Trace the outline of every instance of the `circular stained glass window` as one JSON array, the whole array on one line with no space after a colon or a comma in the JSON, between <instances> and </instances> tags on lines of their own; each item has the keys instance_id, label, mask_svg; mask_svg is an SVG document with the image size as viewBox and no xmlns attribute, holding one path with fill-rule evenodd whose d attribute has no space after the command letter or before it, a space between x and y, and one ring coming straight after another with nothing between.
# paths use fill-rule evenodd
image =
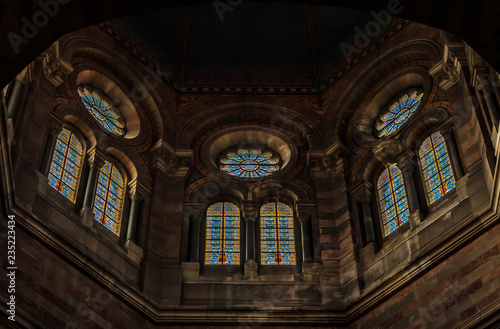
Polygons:
<instances>
[{"instance_id":1,"label":"circular stained glass window","mask_svg":"<svg viewBox=\"0 0 500 329\"><path fill-rule=\"evenodd\" d=\"M118 110L112 106L109 100L101 93L95 90L92 91L85 87L78 87L78 93L84 105L100 125L108 131L116 135L121 136L125 135L125 124Z\"/></svg>"},{"instance_id":2,"label":"circular stained glass window","mask_svg":"<svg viewBox=\"0 0 500 329\"><path fill-rule=\"evenodd\" d=\"M383 115L381 115L376 125L376 129L378 133L378 137L388 136L392 134L402 127L415 112L420 104L423 96L423 92L416 90L412 90L405 93L392 103Z\"/></svg>"},{"instance_id":3,"label":"circular stained glass window","mask_svg":"<svg viewBox=\"0 0 500 329\"><path fill-rule=\"evenodd\" d=\"M241 148L236 151L229 151L220 158L220 170L230 175L245 178L257 178L267 176L279 171L281 161L280 157L270 150L262 150L258 148Z\"/></svg>"}]
</instances>

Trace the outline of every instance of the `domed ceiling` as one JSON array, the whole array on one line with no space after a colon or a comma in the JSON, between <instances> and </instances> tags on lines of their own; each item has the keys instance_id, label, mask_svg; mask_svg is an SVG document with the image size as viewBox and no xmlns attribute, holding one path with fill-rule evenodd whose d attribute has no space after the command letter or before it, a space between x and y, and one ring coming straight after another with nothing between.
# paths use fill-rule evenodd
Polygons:
<instances>
[{"instance_id":1,"label":"domed ceiling","mask_svg":"<svg viewBox=\"0 0 500 329\"><path fill-rule=\"evenodd\" d=\"M236 86L257 88L261 87L280 86L294 87L305 92L318 92L339 76L339 72L351 68L340 45L356 47L355 38L359 30L365 31L368 22L376 22L375 18L368 12L326 6L283 3L253 3L241 1L224 2L215 0L212 4L169 9L123 18L107 24L128 40L142 53L173 81L173 85L181 91L204 91L217 91L217 87ZM395 33L404 21L393 18L378 32L376 28L357 54L351 52L351 60L367 51L373 43L380 42L389 34Z\"/></svg>"}]
</instances>

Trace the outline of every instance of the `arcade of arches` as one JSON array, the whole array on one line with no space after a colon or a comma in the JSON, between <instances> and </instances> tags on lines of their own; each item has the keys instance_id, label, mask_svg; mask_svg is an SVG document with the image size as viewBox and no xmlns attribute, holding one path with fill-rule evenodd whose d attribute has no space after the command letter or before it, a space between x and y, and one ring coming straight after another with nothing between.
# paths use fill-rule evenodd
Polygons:
<instances>
[{"instance_id":1,"label":"arcade of arches","mask_svg":"<svg viewBox=\"0 0 500 329\"><path fill-rule=\"evenodd\" d=\"M64 34L19 73L1 92L0 149L2 230L15 230L15 258L8 251L8 242L2 243L3 267L15 266L15 293L10 293L8 277L0 279L0 298L4 303L15 296L15 323L4 309L1 324L13 328L315 328L493 328L500 319L500 242L498 166L500 106L500 75L467 43L448 32L393 16L375 32L356 28L373 25L375 15L360 11L316 5L248 2L235 5L222 16L210 4L172 8L109 21Z\"/></svg>"}]
</instances>

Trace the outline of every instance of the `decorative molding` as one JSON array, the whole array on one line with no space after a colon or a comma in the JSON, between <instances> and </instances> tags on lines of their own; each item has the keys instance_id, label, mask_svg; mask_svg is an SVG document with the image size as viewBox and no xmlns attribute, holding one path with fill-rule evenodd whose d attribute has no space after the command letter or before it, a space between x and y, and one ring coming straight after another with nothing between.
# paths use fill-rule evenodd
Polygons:
<instances>
[{"instance_id":1,"label":"decorative molding","mask_svg":"<svg viewBox=\"0 0 500 329\"><path fill-rule=\"evenodd\" d=\"M454 85L458 82L461 74L461 65L457 57L452 54L449 49L445 44L444 49L443 59L437 64L429 70L430 75L436 80L441 88L446 91L450 89Z\"/></svg>"},{"instance_id":2,"label":"decorative molding","mask_svg":"<svg viewBox=\"0 0 500 329\"><path fill-rule=\"evenodd\" d=\"M369 203L371 200L373 195L372 191L373 187L373 185L366 181L363 181L350 192L350 194L357 202L362 203Z\"/></svg>"},{"instance_id":3,"label":"decorative molding","mask_svg":"<svg viewBox=\"0 0 500 329\"><path fill-rule=\"evenodd\" d=\"M259 214L257 205L253 203L243 203L243 216L245 220L249 220L254 222L258 220Z\"/></svg>"},{"instance_id":4,"label":"decorative molding","mask_svg":"<svg viewBox=\"0 0 500 329\"><path fill-rule=\"evenodd\" d=\"M192 151L188 150L180 151L176 152L169 144L164 141L160 140L152 147L151 151L153 158L152 163L153 169L158 169L170 176L185 176L192 165Z\"/></svg>"},{"instance_id":5,"label":"decorative molding","mask_svg":"<svg viewBox=\"0 0 500 329\"><path fill-rule=\"evenodd\" d=\"M104 165L106 158L106 154L99 150L95 147L94 147L87 152L88 157L87 160L89 166L94 167L100 168Z\"/></svg>"},{"instance_id":6,"label":"decorative molding","mask_svg":"<svg viewBox=\"0 0 500 329\"><path fill-rule=\"evenodd\" d=\"M66 78L74 69L72 65L68 62L60 57L59 42L56 42L46 51L39 57L42 62L44 75L46 79L50 81L53 85L57 87L63 83Z\"/></svg>"}]
</instances>

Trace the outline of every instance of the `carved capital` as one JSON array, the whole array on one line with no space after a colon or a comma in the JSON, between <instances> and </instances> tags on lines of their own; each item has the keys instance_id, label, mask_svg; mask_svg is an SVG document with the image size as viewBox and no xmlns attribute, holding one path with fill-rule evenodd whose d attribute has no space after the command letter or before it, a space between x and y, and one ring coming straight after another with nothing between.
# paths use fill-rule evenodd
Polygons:
<instances>
[{"instance_id":1,"label":"carved capital","mask_svg":"<svg viewBox=\"0 0 500 329\"><path fill-rule=\"evenodd\" d=\"M461 70L461 66L458 59L450 52L446 45L443 56L443 60L430 69L429 72L438 82L440 87L445 91L451 88L455 84L457 83L460 77Z\"/></svg>"},{"instance_id":2,"label":"carved capital","mask_svg":"<svg viewBox=\"0 0 500 329\"><path fill-rule=\"evenodd\" d=\"M131 200L140 202L144 201L147 195L151 193L149 191L146 187L135 180L129 183L129 196Z\"/></svg>"},{"instance_id":3,"label":"carved capital","mask_svg":"<svg viewBox=\"0 0 500 329\"><path fill-rule=\"evenodd\" d=\"M162 171L166 174L171 176L176 175L181 175L185 176L187 172L191 166L192 160L192 153L190 150L177 152L165 142L161 139L152 149L152 155L153 159L152 162L153 168L158 169Z\"/></svg>"},{"instance_id":4,"label":"carved capital","mask_svg":"<svg viewBox=\"0 0 500 329\"><path fill-rule=\"evenodd\" d=\"M300 222L305 222L310 220L312 216L312 215L310 211L299 210L298 212L297 210L297 217Z\"/></svg>"},{"instance_id":5,"label":"carved capital","mask_svg":"<svg viewBox=\"0 0 500 329\"><path fill-rule=\"evenodd\" d=\"M44 75L46 79L50 81L56 87L63 83L66 78L74 69L72 65L65 60L60 57L59 47L59 43L56 42L46 51L41 55L42 62Z\"/></svg>"},{"instance_id":6,"label":"carved capital","mask_svg":"<svg viewBox=\"0 0 500 329\"><path fill-rule=\"evenodd\" d=\"M59 118L53 115L51 115L50 118L50 123L49 130L52 135L57 137L61 132L63 130L64 122Z\"/></svg>"},{"instance_id":7,"label":"carved capital","mask_svg":"<svg viewBox=\"0 0 500 329\"><path fill-rule=\"evenodd\" d=\"M405 154L405 155L398 159L397 164L398 168L405 174L407 175L411 175L414 171L417 164L416 161L411 155Z\"/></svg>"},{"instance_id":8,"label":"carved capital","mask_svg":"<svg viewBox=\"0 0 500 329\"><path fill-rule=\"evenodd\" d=\"M481 91L485 90L486 91L489 86L489 82L487 78L487 76L479 75L477 75L476 80L476 89Z\"/></svg>"},{"instance_id":9,"label":"carved capital","mask_svg":"<svg viewBox=\"0 0 500 329\"><path fill-rule=\"evenodd\" d=\"M351 193L352 197L359 203L369 203L371 200L373 194L372 193L372 184L369 183L365 181L364 181L354 189Z\"/></svg>"},{"instance_id":10,"label":"carved capital","mask_svg":"<svg viewBox=\"0 0 500 329\"><path fill-rule=\"evenodd\" d=\"M106 159L106 155L101 151L97 149L95 147L88 151L88 157L87 159L89 166L94 167L101 168L104 164Z\"/></svg>"},{"instance_id":11,"label":"carved capital","mask_svg":"<svg viewBox=\"0 0 500 329\"><path fill-rule=\"evenodd\" d=\"M244 204L243 205L243 215L245 219L245 220L256 221L258 217L258 209L256 205L252 203L250 204L246 203Z\"/></svg>"},{"instance_id":12,"label":"carved capital","mask_svg":"<svg viewBox=\"0 0 500 329\"><path fill-rule=\"evenodd\" d=\"M184 213L186 217L190 219L188 220L196 221L200 222L203 218L204 210L204 205L200 203L185 203L184 206Z\"/></svg>"}]
</instances>

